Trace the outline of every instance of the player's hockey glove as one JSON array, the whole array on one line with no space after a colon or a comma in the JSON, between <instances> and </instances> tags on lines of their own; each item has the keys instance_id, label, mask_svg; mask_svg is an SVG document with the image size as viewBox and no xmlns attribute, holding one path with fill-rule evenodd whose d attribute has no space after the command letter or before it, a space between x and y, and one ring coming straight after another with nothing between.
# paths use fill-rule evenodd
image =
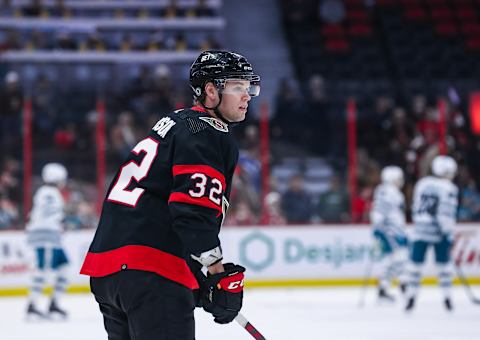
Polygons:
<instances>
[{"instance_id":1,"label":"player's hockey glove","mask_svg":"<svg viewBox=\"0 0 480 340\"><path fill-rule=\"evenodd\" d=\"M226 263L224 266L225 272L214 274L208 273L205 281L204 282L204 289L201 297L204 310L210 313L214 316L214 321L220 324L231 323L238 314L241 309L243 297L244 274L245 268L239 265L235 265L232 263Z\"/></svg>"}]
</instances>

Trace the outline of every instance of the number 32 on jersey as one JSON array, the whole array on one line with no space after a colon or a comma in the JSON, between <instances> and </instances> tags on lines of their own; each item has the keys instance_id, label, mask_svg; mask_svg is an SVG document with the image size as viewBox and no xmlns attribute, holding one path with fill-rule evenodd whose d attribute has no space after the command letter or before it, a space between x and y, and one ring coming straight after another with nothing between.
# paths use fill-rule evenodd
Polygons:
<instances>
[{"instance_id":1,"label":"number 32 on jersey","mask_svg":"<svg viewBox=\"0 0 480 340\"><path fill-rule=\"evenodd\" d=\"M214 209L222 213L222 196L225 186L225 180L223 174L211 167L206 165L177 165L172 168L173 176L189 174L193 185L188 191L188 193L178 192L173 192L169 198L169 202L181 202L203 206ZM138 183L146 178L157 155L159 142L149 137L136 144L132 152L138 156L142 151L145 155L139 164L132 160L122 167L116 181L111 190L107 198L108 201L132 207L135 207L138 201L143 194L145 189L137 187L130 189L132 181Z\"/></svg>"}]
</instances>

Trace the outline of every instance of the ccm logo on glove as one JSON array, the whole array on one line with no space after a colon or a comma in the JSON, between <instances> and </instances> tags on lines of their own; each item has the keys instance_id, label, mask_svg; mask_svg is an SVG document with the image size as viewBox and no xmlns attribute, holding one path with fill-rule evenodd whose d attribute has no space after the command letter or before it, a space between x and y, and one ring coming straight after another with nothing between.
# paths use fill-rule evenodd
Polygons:
<instances>
[{"instance_id":1,"label":"ccm logo on glove","mask_svg":"<svg viewBox=\"0 0 480 340\"><path fill-rule=\"evenodd\" d=\"M228 276L220 280L218 284L218 289L222 289L229 292L233 293L237 293L242 291L243 290L244 282L244 276L243 272L239 272L232 275L233 276Z\"/></svg>"}]
</instances>

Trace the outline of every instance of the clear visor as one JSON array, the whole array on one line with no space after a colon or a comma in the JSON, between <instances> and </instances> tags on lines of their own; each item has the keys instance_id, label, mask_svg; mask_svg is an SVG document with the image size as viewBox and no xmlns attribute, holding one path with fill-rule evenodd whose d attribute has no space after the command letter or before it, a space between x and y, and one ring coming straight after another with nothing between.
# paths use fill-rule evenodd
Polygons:
<instances>
[{"instance_id":1,"label":"clear visor","mask_svg":"<svg viewBox=\"0 0 480 340\"><path fill-rule=\"evenodd\" d=\"M227 79L224 84L222 89L219 91L223 94L243 95L247 94L251 97L255 97L259 95L260 91L260 86L259 82L251 82L247 80L239 79Z\"/></svg>"}]
</instances>

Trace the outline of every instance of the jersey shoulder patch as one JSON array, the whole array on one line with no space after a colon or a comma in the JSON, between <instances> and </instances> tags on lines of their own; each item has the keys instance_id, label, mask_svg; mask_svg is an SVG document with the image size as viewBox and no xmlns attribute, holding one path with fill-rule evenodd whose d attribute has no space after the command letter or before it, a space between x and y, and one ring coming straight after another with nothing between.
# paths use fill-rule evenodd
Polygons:
<instances>
[{"instance_id":1,"label":"jersey shoulder patch","mask_svg":"<svg viewBox=\"0 0 480 340\"><path fill-rule=\"evenodd\" d=\"M201 120L207 123L215 129L222 132L227 133L229 132L228 125L224 122L216 118L212 117L197 117Z\"/></svg>"}]
</instances>

